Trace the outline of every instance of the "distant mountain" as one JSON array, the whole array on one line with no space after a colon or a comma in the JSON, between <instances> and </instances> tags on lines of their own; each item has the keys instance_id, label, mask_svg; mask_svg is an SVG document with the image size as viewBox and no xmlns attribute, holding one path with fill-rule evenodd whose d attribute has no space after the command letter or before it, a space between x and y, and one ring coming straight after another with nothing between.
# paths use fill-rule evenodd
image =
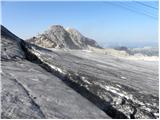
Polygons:
<instances>
[{"instance_id":1,"label":"distant mountain","mask_svg":"<svg viewBox=\"0 0 160 120\"><path fill-rule=\"evenodd\" d=\"M52 25L48 30L43 33L36 36L37 37L31 37L33 38L26 40L29 42L38 45L42 47L49 48L60 48L77 49L88 49L89 45L90 46L98 48L102 48L96 43L96 41L91 39L84 36L76 30L74 29L68 28L70 29L64 29L63 26L57 25Z\"/></svg>"},{"instance_id":2,"label":"distant mountain","mask_svg":"<svg viewBox=\"0 0 160 120\"><path fill-rule=\"evenodd\" d=\"M148 56L159 56L159 51L158 47L145 47L141 48L134 48L130 49L132 55L133 54L140 54Z\"/></svg>"},{"instance_id":3,"label":"distant mountain","mask_svg":"<svg viewBox=\"0 0 160 120\"><path fill-rule=\"evenodd\" d=\"M124 46L120 46L122 47L116 47L113 49L121 51L125 51L130 55L134 55L138 54L141 55L139 54L146 56L158 56L159 54L159 52L158 47L150 47L136 48L128 48Z\"/></svg>"}]
</instances>

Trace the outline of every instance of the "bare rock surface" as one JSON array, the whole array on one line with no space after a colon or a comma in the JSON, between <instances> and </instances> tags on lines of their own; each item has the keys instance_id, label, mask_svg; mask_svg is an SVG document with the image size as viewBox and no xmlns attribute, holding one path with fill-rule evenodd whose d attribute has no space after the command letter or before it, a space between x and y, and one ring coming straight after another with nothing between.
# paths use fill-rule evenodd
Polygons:
<instances>
[{"instance_id":1,"label":"bare rock surface","mask_svg":"<svg viewBox=\"0 0 160 120\"><path fill-rule=\"evenodd\" d=\"M1 27L1 60L4 61L12 60L16 59L15 60L19 58L21 59L25 58L25 56L23 50L21 48L20 43L21 39L12 34L12 33L2 26Z\"/></svg>"},{"instance_id":2,"label":"bare rock surface","mask_svg":"<svg viewBox=\"0 0 160 120\"><path fill-rule=\"evenodd\" d=\"M69 118L109 118L104 112L99 109L93 104L69 87L58 78L47 72L36 64L23 60L24 61L10 62L2 62L2 98L2 118Z\"/></svg>"}]
</instances>

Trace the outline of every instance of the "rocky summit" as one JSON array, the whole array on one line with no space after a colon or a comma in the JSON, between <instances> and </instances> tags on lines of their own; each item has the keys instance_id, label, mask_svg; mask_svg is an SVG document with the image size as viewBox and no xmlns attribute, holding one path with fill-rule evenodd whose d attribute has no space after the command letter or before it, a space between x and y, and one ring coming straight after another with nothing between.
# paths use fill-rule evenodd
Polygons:
<instances>
[{"instance_id":1,"label":"rocky summit","mask_svg":"<svg viewBox=\"0 0 160 120\"><path fill-rule=\"evenodd\" d=\"M27 41L36 45L38 45L42 47L49 48L54 48L77 49L87 49L89 45L90 46L100 48L101 48L96 42L96 41L83 36L83 35L76 30L74 29L68 28L70 29L64 29L63 26L57 25L53 25L47 30L43 33L29 39Z\"/></svg>"},{"instance_id":2,"label":"rocky summit","mask_svg":"<svg viewBox=\"0 0 160 120\"><path fill-rule=\"evenodd\" d=\"M19 38L1 25L1 63L2 69L1 76L2 80L1 105L2 110L1 113L1 118L15 119L22 118L20 119L31 118L78 118L87 118L93 119L97 118L102 119L120 118L143 119L152 119L159 118L159 99L158 90L159 86L158 77L158 61L151 62L139 60L135 61L104 54L104 55L93 52L89 52L85 50L76 50L79 49L85 48L88 44L92 45L96 43L90 40L88 41L80 35L80 33L73 29L64 30L62 26L54 26L49 29L51 30L46 31L44 36L41 34L40 36L36 37L28 42ZM60 48L62 45L70 50L56 49L45 49L49 47ZM53 43L52 46L49 42Z\"/></svg>"}]
</instances>

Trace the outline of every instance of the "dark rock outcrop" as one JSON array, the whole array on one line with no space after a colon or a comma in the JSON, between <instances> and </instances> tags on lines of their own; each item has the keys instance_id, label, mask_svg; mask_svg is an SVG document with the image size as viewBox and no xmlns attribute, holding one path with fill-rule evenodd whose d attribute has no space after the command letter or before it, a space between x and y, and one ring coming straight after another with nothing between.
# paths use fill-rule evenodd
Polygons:
<instances>
[{"instance_id":1,"label":"dark rock outcrop","mask_svg":"<svg viewBox=\"0 0 160 120\"><path fill-rule=\"evenodd\" d=\"M19 58L25 58L25 56L23 50L22 50L20 45L21 39L16 36L9 31L5 28L2 26L1 27L1 58L2 62L4 60L6 61L15 59L15 60Z\"/></svg>"}]
</instances>

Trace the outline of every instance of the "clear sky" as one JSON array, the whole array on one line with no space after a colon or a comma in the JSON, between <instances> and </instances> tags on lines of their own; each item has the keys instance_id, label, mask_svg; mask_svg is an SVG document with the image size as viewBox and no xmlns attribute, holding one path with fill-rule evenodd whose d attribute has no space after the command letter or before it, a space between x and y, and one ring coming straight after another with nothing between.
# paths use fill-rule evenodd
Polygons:
<instances>
[{"instance_id":1,"label":"clear sky","mask_svg":"<svg viewBox=\"0 0 160 120\"><path fill-rule=\"evenodd\" d=\"M156 46L158 46L158 2L134 2L136 1L128 2L33 2L2 2L2 24L10 30L15 34L23 39L26 39L34 36L42 32L52 25L61 25L65 27L69 27L74 28L80 31L84 35L91 38L95 39L98 43L105 47L108 46L122 45L130 47Z\"/></svg>"}]
</instances>

